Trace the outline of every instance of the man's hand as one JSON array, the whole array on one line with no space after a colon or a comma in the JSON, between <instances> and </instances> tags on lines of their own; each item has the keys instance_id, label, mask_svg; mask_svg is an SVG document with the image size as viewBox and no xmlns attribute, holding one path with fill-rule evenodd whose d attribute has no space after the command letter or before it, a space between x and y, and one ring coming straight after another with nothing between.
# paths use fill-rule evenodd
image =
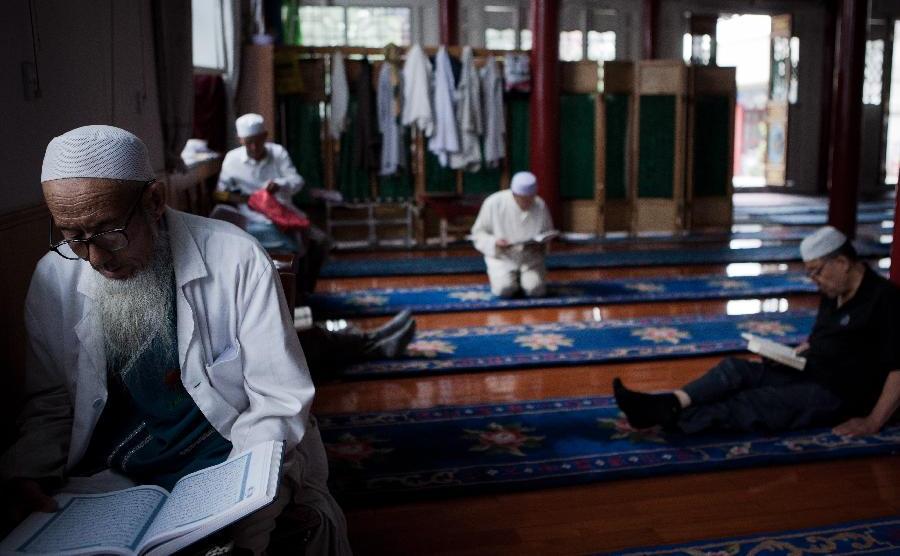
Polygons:
<instances>
[{"instance_id":1,"label":"man's hand","mask_svg":"<svg viewBox=\"0 0 900 556\"><path fill-rule=\"evenodd\" d=\"M31 479L11 479L3 485L3 519L16 525L33 512L54 512L59 508L56 500L46 494L38 482Z\"/></svg>"},{"instance_id":2,"label":"man's hand","mask_svg":"<svg viewBox=\"0 0 900 556\"><path fill-rule=\"evenodd\" d=\"M810 346L809 342L804 342L794 348L794 354L798 356L802 356L803 353L809 350Z\"/></svg>"},{"instance_id":3,"label":"man's hand","mask_svg":"<svg viewBox=\"0 0 900 556\"><path fill-rule=\"evenodd\" d=\"M280 188L280 187L275 181L271 180L269 180L266 185L266 190L270 193L276 193Z\"/></svg>"},{"instance_id":4,"label":"man's hand","mask_svg":"<svg viewBox=\"0 0 900 556\"><path fill-rule=\"evenodd\" d=\"M498 249L505 249L509 247L510 243L505 239L501 238L496 240L495 244Z\"/></svg>"},{"instance_id":5,"label":"man's hand","mask_svg":"<svg viewBox=\"0 0 900 556\"><path fill-rule=\"evenodd\" d=\"M849 436L853 437L871 435L876 433L880 430L882 425L875 420L870 416L866 417L854 418L848 420L834 428L832 432L837 435L844 436Z\"/></svg>"}]
</instances>

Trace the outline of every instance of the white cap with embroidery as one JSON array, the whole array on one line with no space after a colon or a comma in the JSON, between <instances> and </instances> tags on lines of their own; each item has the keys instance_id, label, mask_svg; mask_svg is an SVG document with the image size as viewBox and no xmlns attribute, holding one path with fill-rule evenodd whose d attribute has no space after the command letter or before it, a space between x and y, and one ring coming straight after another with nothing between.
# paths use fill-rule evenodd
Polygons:
<instances>
[{"instance_id":1,"label":"white cap with embroidery","mask_svg":"<svg viewBox=\"0 0 900 556\"><path fill-rule=\"evenodd\" d=\"M832 226L825 226L820 228L802 241L800 245L801 256L804 262L809 262L826 256L831 254L839 248L847 241L847 237L841 232Z\"/></svg>"},{"instance_id":2,"label":"white cap with embroidery","mask_svg":"<svg viewBox=\"0 0 900 556\"><path fill-rule=\"evenodd\" d=\"M236 130L238 138L245 138L261 134L266 131L264 122L264 118L260 115L255 113L249 113L241 116L236 120Z\"/></svg>"},{"instance_id":3,"label":"white cap with embroidery","mask_svg":"<svg viewBox=\"0 0 900 556\"><path fill-rule=\"evenodd\" d=\"M526 171L521 171L513 175L511 179L510 188L514 194L522 196L531 196L536 194L537 190L537 182L536 177L533 173Z\"/></svg>"},{"instance_id":4,"label":"white cap with embroidery","mask_svg":"<svg viewBox=\"0 0 900 556\"><path fill-rule=\"evenodd\" d=\"M155 178L146 145L135 135L123 129L105 125L90 125L74 129L51 140L47 147L43 161L41 175L41 182L71 178L99 178L138 181L148 181Z\"/></svg>"}]
</instances>

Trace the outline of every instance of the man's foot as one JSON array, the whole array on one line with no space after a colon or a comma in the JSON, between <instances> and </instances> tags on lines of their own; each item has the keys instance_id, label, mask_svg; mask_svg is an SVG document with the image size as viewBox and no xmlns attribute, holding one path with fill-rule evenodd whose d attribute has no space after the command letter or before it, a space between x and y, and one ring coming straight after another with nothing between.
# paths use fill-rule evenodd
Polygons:
<instances>
[{"instance_id":1,"label":"man's foot","mask_svg":"<svg viewBox=\"0 0 900 556\"><path fill-rule=\"evenodd\" d=\"M411 310L405 309L398 313L389 321L380 327L369 332L370 337L377 342L390 336L403 329L410 320L412 316Z\"/></svg>"},{"instance_id":2,"label":"man's foot","mask_svg":"<svg viewBox=\"0 0 900 556\"><path fill-rule=\"evenodd\" d=\"M631 426L638 429L653 427L657 425L670 426L674 424L681 411L681 406L676 396L672 393L662 394L650 394L638 392L625 387L618 377L613 380L613 389L617 404L623 412Z\"/></svg>"},{"instance_id":3,"label":"man's foot","mask_svg":"<svg viewBox=\"0 0 900 556\"><path fill-rule=\"evenodd\" d=\"M416 326L415 320L409 319L402 328L393 334L375 343L369 351L369 355L374 358L385 359L392 359L400 356L404 354L407 346L412 340L415 334Z\"/></svg>"}]
</instances>

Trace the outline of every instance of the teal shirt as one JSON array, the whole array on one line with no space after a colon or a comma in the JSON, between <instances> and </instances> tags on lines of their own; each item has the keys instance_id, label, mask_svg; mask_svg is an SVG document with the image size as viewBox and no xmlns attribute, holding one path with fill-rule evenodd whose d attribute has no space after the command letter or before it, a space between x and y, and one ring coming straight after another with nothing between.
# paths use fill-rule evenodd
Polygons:
<instances>
[{"instance_id":1,"label":"teal shirt","mask_svg":"<svg viewBox=\"0 0 900 556\"><path fill-rule=\"evenodd\" d=\"M181 381L177 348L165 350L160 334L169 334L170 346L177 346L174 307L165 330L157 331L139 354L120 368L110 368L108 374L108 398L85 457L77 470L81 474L91 474L106 468L115 470L142 484L155 484L169 490L182 476L224 461L233 447L209 422L185 389Z\"/></svg>"}]
</instances>

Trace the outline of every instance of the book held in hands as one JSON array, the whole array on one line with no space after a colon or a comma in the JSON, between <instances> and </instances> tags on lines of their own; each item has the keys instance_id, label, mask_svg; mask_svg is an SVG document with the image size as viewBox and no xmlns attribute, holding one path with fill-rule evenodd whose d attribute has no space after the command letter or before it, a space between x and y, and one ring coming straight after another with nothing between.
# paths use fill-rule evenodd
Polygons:
<instances>
[{"instance_id":1,"label":"book held in hands","mask_svg":"<svg viewBox=\"0 0 900 556\"><path fill-rule=\"evenodd\" d=\"M782 344L766 338L747 333L742 333L742 337L748 341L747 349L766 358L801 371L805 368L806 358L797 355L794 349L789 346Z\"/></svg>"},{"instance_id":2,"label":"book held in hands","mask_svg":"<svg viewBox=\"0 0 900 556\"><path fill-rule=\"evenodd\" d=\"M273 502L277 492L283 453L283 441L267 441L222 463L187 475L180 479L169 492L155 485L140 486L118 491L90 495L60 494L55 497L59 506L58 511L51 513L34 512L0 543L0 554L43 554L66 555L97 554L140 555L170 554L212 534Z\"/></svg>"}]
</instances>

